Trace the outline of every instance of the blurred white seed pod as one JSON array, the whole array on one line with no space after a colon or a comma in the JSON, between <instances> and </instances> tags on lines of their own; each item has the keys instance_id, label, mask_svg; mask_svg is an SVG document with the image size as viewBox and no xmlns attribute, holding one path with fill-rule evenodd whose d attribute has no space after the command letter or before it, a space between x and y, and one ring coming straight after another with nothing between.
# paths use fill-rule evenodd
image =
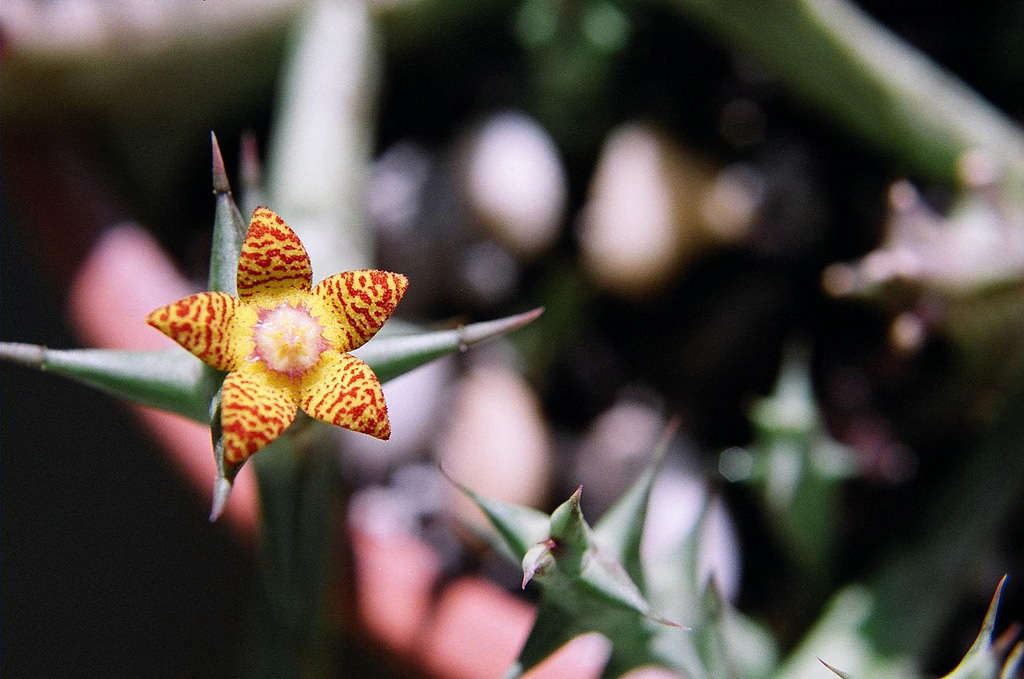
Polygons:
<instances>
[{"instance_id":1,"label":"blurred white seed pod","mask_svg":"<svg viewBox=\"0 0 1024 679\"><path fill-rule=\"evenodd\" d=\"M665 133L645 125L631 123L619 127L609 135L603 148L586 203L579 216L578 233L583 263L591 277L604 288L625 296L640 297L656 292L673 278L685 262L710 243L736 240L745 236L755 215L760 198L757 182L746 172L716 173L710 165L686 152Z\"/></svg>"},{"instance_id":2,"label":"blurred white seed pod","mask_svg":"<svg viewBox=\"0 0 1024 679\"><path fill-rule=\"evenodd\" d=\"M531 118L519 112L503 112L488 119L471 134L462 151L461 163L462 183L467 204L485 229L500 244L521 258L533 258L549 248L558 238L564 218L567 198L567 178L558 150L547 131Z\"/></svg>"}]
</instances>

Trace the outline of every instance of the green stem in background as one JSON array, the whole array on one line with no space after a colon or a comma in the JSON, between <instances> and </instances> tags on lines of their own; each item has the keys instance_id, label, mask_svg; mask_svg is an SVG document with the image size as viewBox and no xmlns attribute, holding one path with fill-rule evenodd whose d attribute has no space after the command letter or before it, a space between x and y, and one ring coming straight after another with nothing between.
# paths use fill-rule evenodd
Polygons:
<instances>
[{"instance_id":1,"label":"green stem in background","mask_svg":"<svg viewBox=\"0 0 1024 679\"><path fill-rule=\"evenodd\" d=\"M374 113L380 66L379 48L366 4L359 0L318 0L310 4L297 22L287 57L267 162L268 195L275 210L296 226L311 257L314 271L342 271L366 268L372 263L372 236L363 213L365 182L373 148Z\"/></svg>"},{"instance_id":2,"label":"green stem in background","mask_svg":"<svg viewBox=\"0 0 1024 679\"><path fill-rule=\"evenodd\" d=\"M262 521L258 589L247 624L240 670L247 677L321 677L334 675L331 639L327 615L327 595L337 570L332 562L338 553L335 529L338 522L337 469L334 454L322 446L295 448L296 439L285 435L253 457L259 484Z\"/></svg>"},{"instance_id":3,"label":"green stem in background","mask_svg":"<svg viewBox=\"0 0 1024 679\"><path fill-rule=\"evenodd\" d=\"M718 36L728 46L755 56L798 95L883 151L898 157L916 173L932 180L956 183L958 159L967 151L980 149L1005 168L1016 182L1024 179L1024 136L1014 124L971 89L849 3L838 0L664 0L668 4Z\"/></svg>"}]
</instances>

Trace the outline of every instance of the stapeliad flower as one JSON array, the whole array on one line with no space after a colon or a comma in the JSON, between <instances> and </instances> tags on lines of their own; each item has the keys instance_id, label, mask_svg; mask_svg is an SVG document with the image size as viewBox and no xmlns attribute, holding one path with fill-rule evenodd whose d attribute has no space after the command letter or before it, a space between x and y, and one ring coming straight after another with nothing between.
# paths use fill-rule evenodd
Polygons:
<instances>
[{"instance_id":1,"label":"stapeliad flower","mask_svg":"<svg viewBox=\"0 0 1024 679\"><path fill-rule=\"evenodd\" d=\"M310 260L299 238L274 211L261 206L255 210L240 254L237 276L237 297L221 292L201 292L151 312L146 321L212 367L228 372L222 387L221 419L225 460L237 465L278 437L293 421L299 408L316 419L386 440L391 433L380 382L367 364L349 353L373 337L392 313L409 285L405 275L375 270L350 271L330 276L313 287Z\"/></svg>"}]
</instances>

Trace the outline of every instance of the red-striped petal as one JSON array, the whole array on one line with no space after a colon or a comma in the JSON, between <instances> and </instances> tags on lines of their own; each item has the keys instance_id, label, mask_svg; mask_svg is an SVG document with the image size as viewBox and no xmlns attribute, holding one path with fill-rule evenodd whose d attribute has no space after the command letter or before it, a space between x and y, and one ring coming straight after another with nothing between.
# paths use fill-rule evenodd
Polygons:
<instances>
[{"instance_id":1,"label":"red-striped petal","mask_svg":"<svg viewBox=\"0 0 1024 679\"><path fill-rule=\"evenodd\" d=\"M240 362L232 326L241 302L229 294L218 292L203 292L185 298L154 311L147 318L147 323L165 334L203 361L217 369L227 371L235 369Z\"/></svg>"},{"instance_id":2,"label":"red-striped petal","mask_svg":"<svg viewBox=\"0 0 1024 679\"><path fill-rule=\"evenodd\" d=\"M385 402L378 379L369 366L355 356L331 352L324 355L321 363L303 384L301 395L301 407L308 414L316 419L386 440L390 437L390 426Z\"/></svg>"},{"instance_id":3,"label":"red-striped petal","mask_svg":"<svg viewBox=\"0 0 1024 679\"><path fill-rule=\"evenodd\" d=\"M293 291L306 291L310 289L312 277L309 257L299 238L276 213L265 207L259 207L254 211L240 255L237 276L237 288L239 297L244 300L254 295L271 294Z\"/></svg>"},{"instance_id":4,"label":"red-striped petal","mask_svg":"<svg viewBox=\"0 0 1024 679\"><path fill-rule=\"evenodd\" d=\"M322 302L323 311L331 317L323 319L325 337L338 351L350 351L359 347L375 335L394 311L408 287L408 279L402 274L376 270L360 270L341 273L324 279L313 288L312 294Z\"/></svg>"},{"instance_id":5,"label":"red-striped petal","mask_svg":"<svg viewBox=\"0 0 1024 679\"><path fill-rule=\"evenodd\" d=\"M297 407L290 393L259 382L239 371L228 373L222 388L221 421L225 460L233 464L238 464L277 438L293 421L297 412Z\"/></svg>"}]
</instances>

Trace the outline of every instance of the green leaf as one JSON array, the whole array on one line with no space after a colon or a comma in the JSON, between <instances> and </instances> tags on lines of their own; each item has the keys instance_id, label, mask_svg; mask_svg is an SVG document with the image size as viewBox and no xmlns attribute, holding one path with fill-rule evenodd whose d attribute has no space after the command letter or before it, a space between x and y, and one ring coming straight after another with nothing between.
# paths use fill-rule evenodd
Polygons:
<instances>
[{"instance_id":1,"label":"green leaf","mask_svg":"<svg viewBox=\"0 0 1024 679\"><path fill-rule=\"evenodd\" d=\"M549 533L550 519L548 515L532 508L503 502L485 497L456 481L450 477L446 477L480 508L497 531L499 540L491 540L492 544L514 562L520 564L531 547L545 540Z\"/></svg>"},{"instance_id":2,"label":"green leaf","mask_svg":"<svg viewBox=\"0 0 1024 679\"><path fill-rule=\"evenodd\" d=\"M37 345L1 342L0 347L0 358L67 377L96 388L111 395L143 405L170 411L206 424L210 415L210 399L219 387L218 383L210 378L203 363L183 349L175 348L158 351L128 351L97 349L56 350Z\"/></svg>"},{"instance_id":3,"label":"green leaf","mask_svg":"<svg viewBox=\"0 0 1024 679\"><path fill-rule=\"evenodd\" d=\"M641 591L645 591L645 577L641 563L640 548L650 494L660 466L679 423L678 419L674 419L666 429L654 452L653 459L634 483L606 512L594 527L595 536L601 548L620 561L633 581Z\"/></svg>"},{"instance_id":4,"label":"green leaf","mask_svg":"<svg viewBox=\"0 0 1024 679\"><path fill-rule=\"evenodd\" d=\"M901 679L919 675L910 655L892 656L878 654L870 637L862 629L878 607L877 598L869 588L861 585L849 585L838 591L827 604L821 616L784 663L772 676L776 679L804 679L821 672L821 658L836 667L841 667L849 676L876 679Z\"/></svg>"},{"instance_id":5,"label":"green leaf","mask_svg":"<svg viewBox=\"0 0 1024 679\"><path fill-rule=\"evenodd\" d=\"M803 570L811 587L828 572L837 534L836 511L840 482L854 471L853 453L830 437L821 420L814 397L807 357L804 351L792 348L786 353L773 394L757 401L749 416L755 430L755 439L747 451L735 448L723 452L720 467L728 478L754 485L766 510L774 517L772 524ZM737 470L745 463L749 467L747 473Z\"/></svg>"},{"instance_id":6,"label":"green leaf","mask_svg":"<svg viewBox=\"0 0 1024 679\"><path fill-rule=\"evenodd\" d=\"M352 353L369 364L382 382L392 379L426 363L455 351L465 351L468 347L484 340L510 332L528 324L543 313L543 307L526 312L494 320L470 324L456 329L400 335L380 334Z\"/></svg>"},{"instance_id":7,"label":"green leaf","mask_svg":"<svg viewBox=\"0 0 1024 679\"><path fill-rule=\"evenodd\" d=\"M907 163L916 173L953 185L958 182L957 162L965 152L981 149L1018 181L1024 172L1021 161L1024 156L1024 136L1015 124L962 82L907 44L850 2L839 0L665 0L665 6L673 7L719 37L730 50L751 55L780 78L798 96L826 113L864 140Z\"/></svg>"},{"instance_id":8,"label":"green leaf","mask_svg":"<svg viewBox=\"0 0 1024 679\"><path fill-rule=\"evenodd\" d=\"M261 677L330 676L337 670L330 646L329 593L338 567L331 562L340 555L334 542L339 534L334 525L337 516L336 497L338 490L336 456L325 447L301 449L295 436L281 436L251 458L257 472L263 529L260 533L260 547L254 605L243 636L244 665L240 675Z\"/></svg>"},{"instance_id":9,"label":"green leaf","mask_svg":"<svg viewBox=\"0 0 1024 679\"><path fill-rule=\"evenodd\" d=\"M632 523L621 518L628 515L636 516L637 499L631 498L616 506L625 507L606 524L604 540L616 548L604 551L580 509L580 488L545 521L543 515L531 509L496 502L459 486L484 511L505 543L507 553L517 557L524 570L524 583L532 578L542 588L537 618L517 661L505 676L510 678L520 676L571 639L588 632L598 632L612 642L612 651L603 676L612 677L648 663L679 669L653 643L665 629L679 633L678 627L655 616L650 605L619 560L617 552L633 549L638 561L639 539L633 537ZM652 473L641 476L630 494L643 497Z\"/></svg>"},{"instance_id":10,"label":"green leaf","mask_svg":"<svg viewBox=\"0 0 1024 679\"><path fill-rule=\"evenodd\" d=\"M516 660L503 676L503 679L515 679L541 662L575 637L583 633L576 625L576 616L547 600L543 599L539 602L536 620Z\"/></svg>"},{"instance_id":11,"label":"green leaf","mask_svg":"<svg viewBox=\"0 0 1024 679\"><path fill-rule=\"evenodd\" d=\"M213 186L216 199L215 217L213 230L209 276L209 290L226 292L235 296L238 260L247 229L247 226L234 201L216 135L211 131L211 139L213 158Z\"/></svg>"},{"instance_id":12,"label":"green leaf","mask_svg":"<svg viewBox=\"0 0 1024 679\"><path fill-rule=\"evenodd\" d=\"M983 621L982 627L974 642L961 661L953 671L943 677L943 679L995 679L1000 665L997 655L993 648L993 638L997 614L1001 595L1008 577L1004 575L999 582Z\"/></svg>"},{"instance_id":13,"label":"green leaf","mask_svg":"<svg viewBox=\"0 0 1024 679\"><path fill-rule=\"evenodd\" d=\"M1014 647L1008 656L1003 668L999 675L999 679L1013 679L1019 676L1019 672L1024 661L1024 642L1018 642Z\"/></svg>"}]
</instances>

